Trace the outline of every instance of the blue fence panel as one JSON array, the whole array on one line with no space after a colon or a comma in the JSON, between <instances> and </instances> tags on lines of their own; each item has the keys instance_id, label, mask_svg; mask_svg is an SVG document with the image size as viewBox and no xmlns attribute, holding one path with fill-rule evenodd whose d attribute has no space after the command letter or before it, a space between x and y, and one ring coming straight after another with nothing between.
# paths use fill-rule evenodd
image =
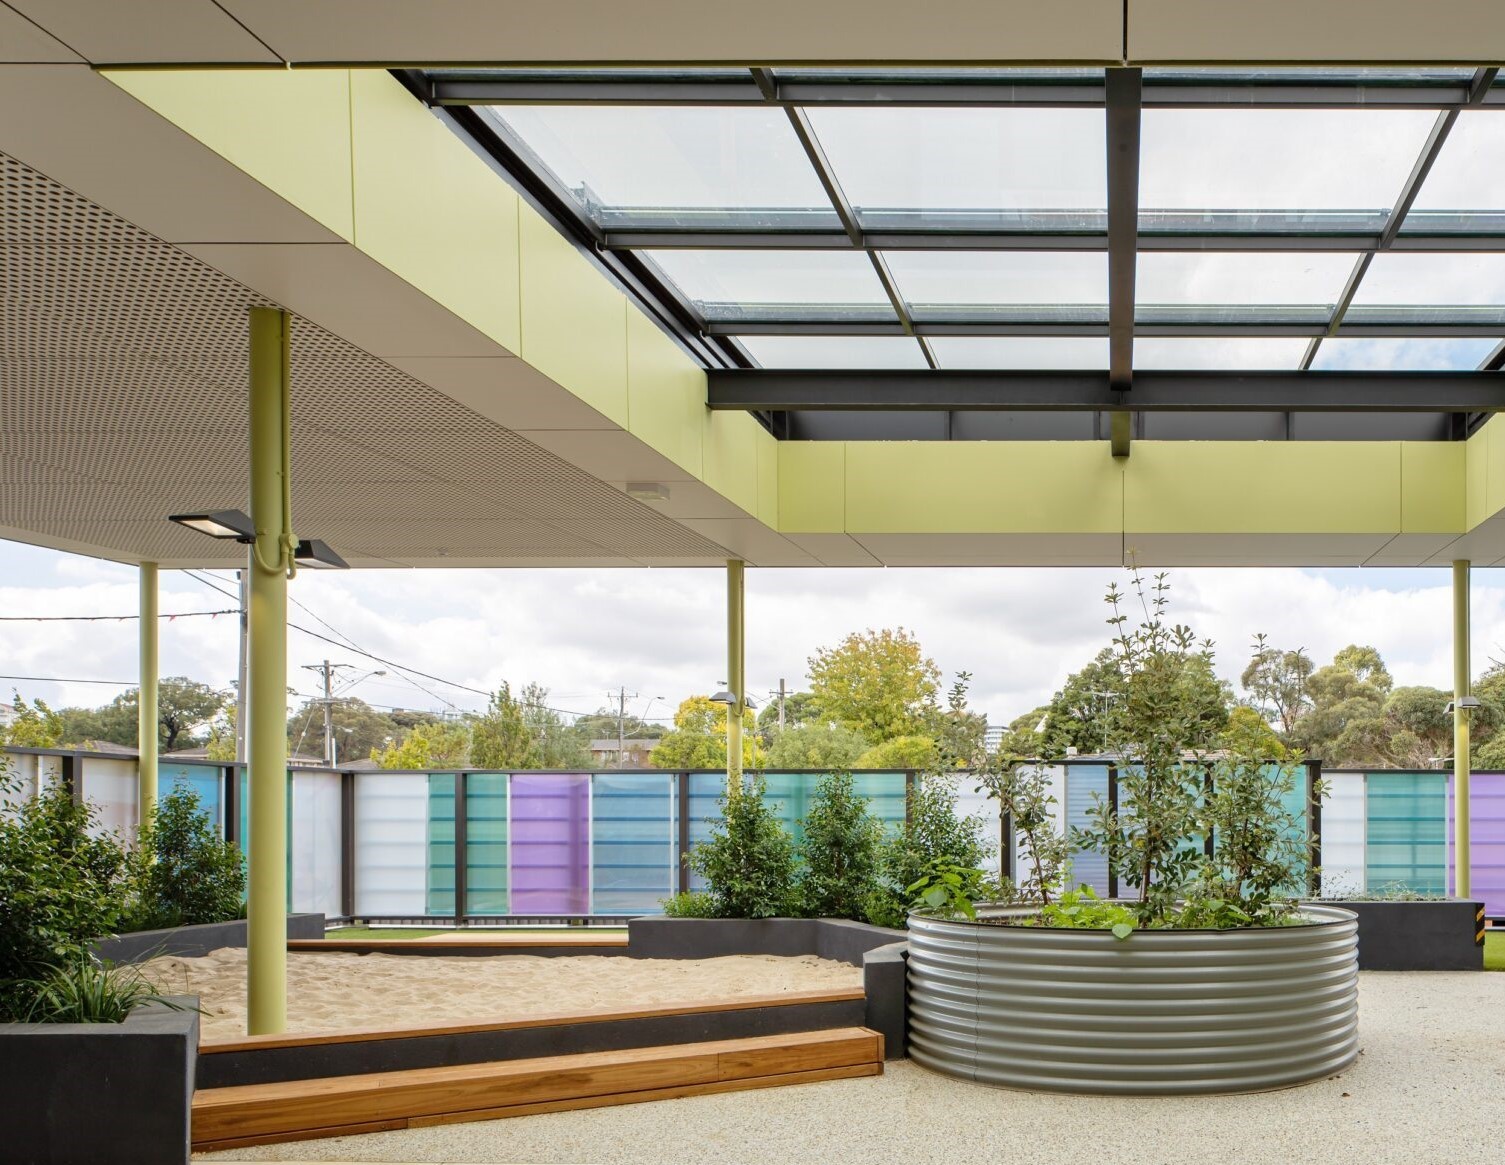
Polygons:
<instances>
[{"instance_id":1,"label":"blue fence panel","mask_svg":"<svg viewBox=\"0 0 1505 1165\"><path fill-rule=\"evenodd\" d=\"M596 914L661 914L663 900L677 891L677 822L675 811L677 777L673 773L632 775L596 774L592 779L591 804L591 913Z\"/></svg>"}]
</instances>

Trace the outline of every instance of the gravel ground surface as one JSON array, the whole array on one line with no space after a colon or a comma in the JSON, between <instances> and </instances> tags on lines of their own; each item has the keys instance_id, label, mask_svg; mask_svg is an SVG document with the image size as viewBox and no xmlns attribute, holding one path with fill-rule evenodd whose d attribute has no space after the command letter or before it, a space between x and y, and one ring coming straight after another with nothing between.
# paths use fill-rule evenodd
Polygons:
<instances>
[{"instance_id":1,"label":"gravel ground surface","mask_svg":"<svg viewBox=\"0 0 1505 1165\"><path fill-rule=\"evenodd\" d=\"M835 1165L899 1161L943 1165L1129 1165L1305 1165L1450 1165L1499 1159L1501 1118L1505 1118L1505 973L1361 973L1361 1054L1357 1063L1338 1077L1275 1093L1168 1100L1093 1099L1007 1091L956 1081L900 1061L879 1077L230 1151L203 1160L501 1163L590 1163L751 1165L769 1162Z\"/></svg>"}]
</instances>

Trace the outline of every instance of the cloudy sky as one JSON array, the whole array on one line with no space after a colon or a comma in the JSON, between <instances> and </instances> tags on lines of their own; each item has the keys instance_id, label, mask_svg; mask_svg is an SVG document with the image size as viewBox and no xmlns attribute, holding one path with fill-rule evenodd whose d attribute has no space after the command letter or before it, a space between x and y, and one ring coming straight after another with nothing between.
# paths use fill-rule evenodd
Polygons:
<instances>
[{"instance_id":1,"label":"cloudy sky","mask_svg":"<svg viewBox=\"0 0 1505 1165\"><path fill-rule=\"evenodd\" d=\"M723 575L711 570L540 571L364 571L303 573L291 587L291 622L445 681L387 674L362 680L350 690L374 705L433 709L478 707L497 682L542 682L562 711L590 712L607 703L607 691L626 686L630 711L666 718L680 697L710 690L724 678ZM1124 572L1105 569L750 570L748 574L748 674L750 691L760 699L782 679L801 687L809 654L854 630L905 625L946 673L973 672L974 706L1003 723L1040 702L1105 642L1103 589ZM1376 645L1400 682L1451 686L1449 574L1444 570L1186 570L1173 571L1176 616L1218 643L1220 671L1235 681L1253 634L1263 630L1277 645L1305 647L1320 663L1350 641ZM0 672L7 676L59 677L70 682L0 679L6 698L13 688L56 704L101 704L121 689L77 680L134 681L136 662L135 622L17 622L16 617L133 614L137 603L136 571L118 564L0 541ZM229 688L236 672L236 620L226 615L163 621L161 670ZM1505 652L1505 579L1495 570L1474 572L1475 670ZM234 591L230 573L162 573L162 612L222 611L234 602L199 579ZM295 630L290 637L289 685L310 694L316 677L298 666L328 658L357 665L343 674L352 679L384 666Z\"/></svg>"}]
</instances>

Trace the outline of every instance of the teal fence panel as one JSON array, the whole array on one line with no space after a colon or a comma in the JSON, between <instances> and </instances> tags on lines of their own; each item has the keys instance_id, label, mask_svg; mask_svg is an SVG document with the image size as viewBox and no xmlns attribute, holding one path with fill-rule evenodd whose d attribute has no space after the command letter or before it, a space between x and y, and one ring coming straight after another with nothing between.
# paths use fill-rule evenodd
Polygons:
<instances>
[{"instance_id":1,"label":"teal fence panel","mask_svg":"<svg viewBox=\"0 0 1505 1165\"><path fill-rule=\"evenodd\" d=\"M455 911L455 778L453 774L433 773L428 775L428 836L427 913L431 915L453 915Z\"/></svg>"},{"instance_id":2,"label":"teal fence panel","mask_svg":"<svg viewBox=\"0 0 1505 1165\"><path fill-rule=\"evenodd\" d=\"M601 915L662 913L662 901L677 891L677 821L676 817L677 777L672 773L623 775L598 773L591 780L591 913Z\"/></svg>"},{"instance_id":3,"label":"teal fence panel","mask_svg":"<svg viewBox=\"0 0 1505 1165\"><path fill-rule=\"evenodd\" d=\"M198 795L200 808L208 812L212 820L223 833L224 825L222 807L222 769L216 766L181 764L159 764L158 775L158 798L163 798L176 789L187 789Z\"/></svg>"},{"instance_id":4,"label":"teal fence panel","mask_svg":"<svg viewBox=\"0 0 1505 1165\"><path fill-rule=\"evenodd\" d=\"M1062 809L1068 838L1072 829L1087 828L1090 823L1089 812L1098 800L1107 804L1109 791L1109 770L1106 764L1072 764L1065 766L1065 794ZM1090 885L1099 896L1106 897L1109 892L1109 873L1106 855L1095 850L1072 847L1071 852L1071 886Z\"/></svg>"},{"instance_id":5,"label":"teal fence panel","mask_svg":"<svg viewBox=\"0 0 1505 1165\"><path fill-rule=\"evenodd\" d=\"M1404 773L1369 772L1366 779L1366 817L1365 870L1366 890L1374 892L1393 885L1419 892L1443 894L1447 889L1446 857L1447 775L1440 772Z\"/></svg>"},{"instance_id":6,"label":"teal fence panel","mask_svg":"<svg viewBox=\"0 0 1505 1165\"><path fill-rule=\"evenodd\" d=\"M504 773L470 773L467 778L466 847L467 869L466 911L469 916L509 914L508 880L508 775Z\"/></svg>"}]
</instances>

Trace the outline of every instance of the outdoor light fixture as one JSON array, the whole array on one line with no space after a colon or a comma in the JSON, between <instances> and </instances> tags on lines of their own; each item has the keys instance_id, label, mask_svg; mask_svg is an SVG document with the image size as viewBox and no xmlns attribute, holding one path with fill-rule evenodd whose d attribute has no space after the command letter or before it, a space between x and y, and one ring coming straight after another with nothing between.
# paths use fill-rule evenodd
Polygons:
<instances>
[{"instance_id":1,"label":"outdoor light fixture","mask_svg":"<svg viewBox=\"0 0 1505 1165\"><path fill-rule=\"evenodd\" d=\"M169 520L214 538L232 540L248 544L255 541L256 533L253 521L249 516L238 510L213 511L172 515Z\"/></svg>"},{"instance_id":2,"label":"outdoor light fixture","mask_svg":"<svg viewBox=\"0 0 1505 1165\"><path fill-rule=\"evenodd\" d=\"M724 689L718 691L709 697L710 702L724 704L729 706L737 702L736 696L729 690ZM758 705L750 698L745 698L741 701L743 706L748 709L755 709Z\"/></svg>"},{"instance_id":3,"label":"outdoor light fixture","mask_svg":"<svg viewBox=\"0 0 1505 1165\"><path fill-rule=\"evenodd\" d=\"M630 497L640 501L668 501L670 497L670 491L668 485L655 482L626 482L625 491Z\"/></svg>"},{"instance_id":4,"label":"outdoor light fixture","mask_svg":"<svg viewBox=\"0 0 1505 1165\"><path fill-rule=\"evenodd\" d=\"M1457 700L1448 702L1445 709L1445 714L1454 714L1460 710L1476 709L1482 707L1482 703L1478 698L1471 696L1463 696Z\"/></svg>"},{"instance_id":5,"label":"outdoor light fixture","mask_svg":"<svg viewBox=\"0 0 1505 1165\"><path fill-rule=\"evenodd\" d=\"M300 567L315 569L349 569L349 564L324 542L316 539L303 539L298 542L294 556L295 560Z\"/></svg>"}]
</instances>

